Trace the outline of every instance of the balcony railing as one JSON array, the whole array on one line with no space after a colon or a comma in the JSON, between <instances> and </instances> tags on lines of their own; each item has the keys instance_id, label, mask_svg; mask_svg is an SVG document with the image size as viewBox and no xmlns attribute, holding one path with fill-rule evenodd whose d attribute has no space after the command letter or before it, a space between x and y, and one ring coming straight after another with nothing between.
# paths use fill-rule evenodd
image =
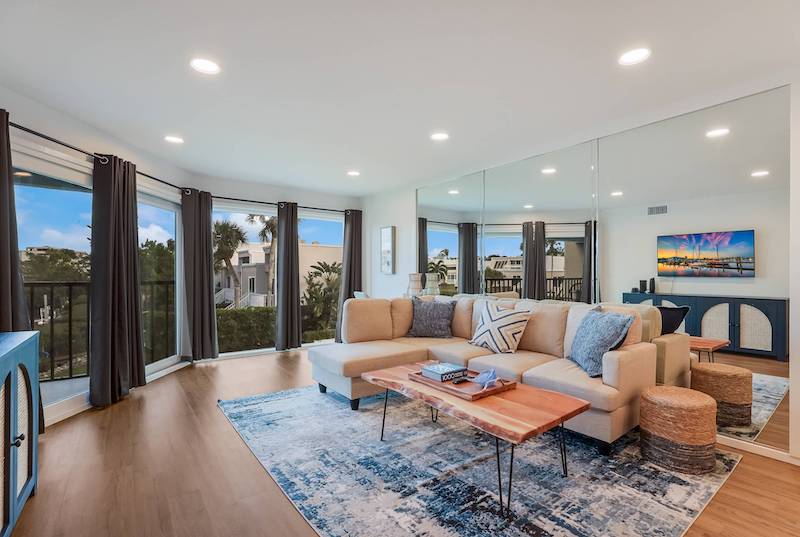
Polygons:
<instances>
[{"instance_id":1,"label":"balcony railing","mask_svg":"<svg viewBox=\"0 0 800 537\"><path fill-rule=\"evenodd\" d=\"M568 301L576 301L580 300L581 289L582 285L582 278L551 277L546 279L545 298L553 300ZM522 293L522 278L486 278L486 293L508 292L511 291L517 292L521 297Z\"/></svg>"},{"instance_id":2,"label":"balcony railing","mask_svg":"<svg viewBox=\"0 0 800 537\"><path fill-rule=\"evenodd\" d=\"M88 281L55 281L51 282L25 282L28 309L32 328L40 332L40 346L39 375L40 381L61 380L88 376L90 359L90 285ZM175 353L175 322L174 303L175 281L148 281L140 283L142 315L143 349L145 364L152 363Z\"/></svg>"}]
</instances>

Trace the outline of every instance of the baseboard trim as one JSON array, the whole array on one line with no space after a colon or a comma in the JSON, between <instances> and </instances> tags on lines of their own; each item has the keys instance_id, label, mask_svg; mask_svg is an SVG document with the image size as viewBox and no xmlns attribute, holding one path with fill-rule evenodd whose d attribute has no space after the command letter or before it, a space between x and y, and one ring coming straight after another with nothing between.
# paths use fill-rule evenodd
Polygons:
<instances>
[{"instance_id":1,"label":"baseboard trim","mask_svg":"<svg viewBox=\"0 0 800 537\"><path fill-rule=\"evenodd\" d=\"M724 446L735 448L742 451L769 458L800 467L800 459L793 457L787 452L771 447L717 434L717 443Z\"/></svg>"},{"instance_id":2,"label":"baseboard trim","mask_svg":"<svg viewBox=\"0 0 800 537\"><path fill-rule=\"evenodd\" d=\"M89 392L85 391L68 398L46 406L44 408L45 427L48 427L78 414L93 407L89 401ZM190 362L179 362L146 376L146 381L149 383L190 365Z\"/></svg>"}]
</instances>

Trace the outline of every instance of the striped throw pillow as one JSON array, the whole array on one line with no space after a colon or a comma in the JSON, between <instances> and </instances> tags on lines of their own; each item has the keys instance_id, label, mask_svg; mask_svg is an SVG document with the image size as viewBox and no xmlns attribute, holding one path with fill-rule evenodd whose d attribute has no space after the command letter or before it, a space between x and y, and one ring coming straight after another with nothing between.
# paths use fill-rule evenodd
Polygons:
<instances>
[{"instance_id":1,"label":"striped throw pillow","mask_svg":"<svg viewBox=\"0 0 800 537\"><path fill-rule=\"evenodd\" d=\"M474 335L468 343L486 348L496 353L512 353L516 350L531 314L529 311L504 307L493 301L485 301Z\"/></svg>"}]
</instances>

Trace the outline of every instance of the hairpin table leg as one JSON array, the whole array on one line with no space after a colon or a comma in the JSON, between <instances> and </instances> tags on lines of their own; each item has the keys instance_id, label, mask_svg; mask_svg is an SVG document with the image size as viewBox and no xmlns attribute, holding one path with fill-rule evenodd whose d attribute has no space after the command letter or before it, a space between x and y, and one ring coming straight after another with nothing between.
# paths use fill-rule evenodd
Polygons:
<instances>
[{"instance_id":1,"label":"hairpin table leg","mask_svg":"<svg viewBox=\"0 0 800 537\"><path fill-rule=\"evenodd\" d=\"M431 419L433 423L436 423L438 420L438 415L439 411L433 407L430 407L431 413Z\"/></svg>"},{"instance_id":2,"label":"hairpin table leg","mask_svg":"<svg viewBox=\"0 0 800 537\"><path fill-rule=\"evenodd\" d=\"M568 477L567 464L567 457L565 439L565 435L563 423L561 423L558 428L559 444L559 448L561 457L562 471L564 477Z\"/></svg>"},{"instance_id":3,"label":"hairpin table leg","mask_svg":"<svg viewBox=\"0 0 800 537\"><path fill-rule=\"evenodd\" d=\"M384 439L384 435L386 415L388 401L389 393L389 389L387 388L385 392L383 415L380 440L383 441Z\"/></svg>"}]
</instances>

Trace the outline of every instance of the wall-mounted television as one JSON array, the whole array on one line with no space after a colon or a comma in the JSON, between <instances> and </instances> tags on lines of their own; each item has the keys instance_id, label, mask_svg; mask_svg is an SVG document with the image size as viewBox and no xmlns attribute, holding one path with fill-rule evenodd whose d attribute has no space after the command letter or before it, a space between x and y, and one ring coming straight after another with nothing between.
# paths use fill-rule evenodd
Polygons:
<instances>
[{"instance_id":1,"label":"wall-mounted television","mask_svg":"<svg viewBox=\"0 0 800 537\"><path fill-rule=\"evenodd\" d=\"M716 277L751 278L755 276L755 257L754 230L733 231L659 236L657 240L658 275L666 277Z\"/></svg>"}]
</instances>

